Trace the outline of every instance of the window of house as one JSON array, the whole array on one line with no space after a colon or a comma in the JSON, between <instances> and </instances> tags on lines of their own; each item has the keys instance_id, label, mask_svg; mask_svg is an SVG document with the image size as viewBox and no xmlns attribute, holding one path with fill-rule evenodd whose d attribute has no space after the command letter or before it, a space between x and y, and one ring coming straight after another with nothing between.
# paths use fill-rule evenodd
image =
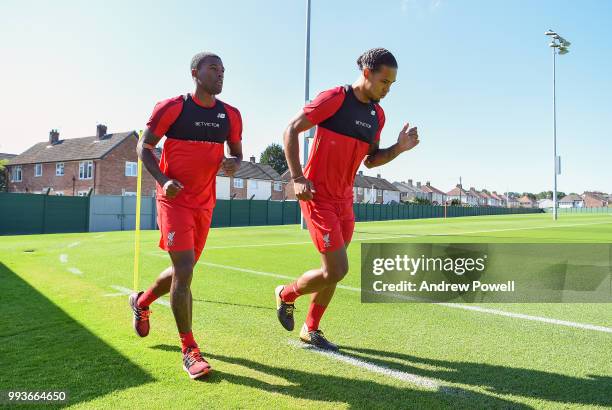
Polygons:
<instances>
[{"instance_id":1,"label":"window of house","mask_svg":"<svg viewBox=\"0 0 612 410\"><path fill-rule=\"evenodd\" d=\"M64 163L62 162L58 163L56 163L56 176L63 176L64 174Z\"/></svg>"},{"instance_id":2,"label":"window of house","mask_svg":"<svg viewBox=\"0 0 612 410\"><path fill-rule=\"evenodd\" d=\"M42 176L42 164L35 164L35 177L39 177Z\"/></svg>"},{"instance_id":3,"label":"window of house","mask_svg":"<svg viewBox=\"0 0 612 410\"><path fill-rule=\"evenodd\" d=\"M377 196L382 196L383 194L383 190L377 190L376 193L377 191Z\"/></svg>"},{"instance_id":4,"label":"window of house","mask_svg":"<svg viewBox=\"0 0 612 410\"><path fill-rule=\"evenodd\" d=\"M137 177L137 162L126 162L125 165L125 176L133 177Z\"/></svg>"},{"instance_id":5,"label":"window of house","mask_svg":"<svg viewBox=\"0 0 612 410\"><path fill-rule=\"evenodd\" d=\"M89 191L78 191L77 194L79 196L84 197L82 196L87 196L87 195Z\"/></svg>"},{"instance_id":6,"label":"window of house","mask_svg":"<svg viewBox=\"0 0 612 410\"><path fill-rule=\"evenodd\" d=\"M11 178L12 182L21 182L22 180L22 167L20 166L15 166L13 167L12 168L12 173Z\"/></svg>"},{"instance_id":7,"label":"window of house","mask_svg":"<svg viewBox=\"0 0 612 410\"><path fill-rule=\"evenodd\" d=\"M243 179L239 178L234 178L233 183L234 188L243 188Z\"/></svg>"},{"instance_id":8,"label":"window of house","mask_svg":"<svg viewBox=\"0 0 612 410\"><path fill-rule=\"evenodd\" d=\"M274 190L277 191L282 191L282 182L280 182L276 181L275 183L274 181Z\"/></svg>"},{"instance_id":9,"label":"window of house","mask_svg":"<svg viewBox=\"0 0 612 410\"><path fill-rule=\"evenodd\" d=\"M79 179L91 179L93 175L93 161L81 161L79 164Z\"/></svg>"},{"instance_id":10,"label":"window of house","mask_svg":"<svg viewBox=\"0 0 612 410\"><path fill-rule=\"evenodd\" d=\"M363 194L363 189L362 187L358 187L357 190L358 194Z\"/></svg>"}]
</instances>

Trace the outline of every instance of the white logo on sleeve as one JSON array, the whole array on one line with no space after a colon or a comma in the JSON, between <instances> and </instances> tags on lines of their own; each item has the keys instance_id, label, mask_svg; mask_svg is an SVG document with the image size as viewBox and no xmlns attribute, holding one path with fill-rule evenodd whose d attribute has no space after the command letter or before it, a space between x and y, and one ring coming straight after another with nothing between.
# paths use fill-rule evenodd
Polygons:
<instances>
[{"instance_id":1,"label":"white logo on sleeve","mask_svg":"<svg viewBox=\"0 0 612 410\"><path fill-rule=\"evenodd\" d=\"M175 235L175 231L172 231L168 233L167 240L167 245L169 246L173 246L173 243Z\"/></svg>"},{"instance_id":2,"label":"white logo on sleeve","mask_svg":"<svg viewBox=\"0 0 612 410\"><path fill-rule=\"evenodd\" d=\"M330 235L328 232L327 234L323 235L322 238L324 243L324 247L327 248L331 246Z\"/></svg>"},{"instance_id":3,"label":"white logo on sleeve","mask_svg":"<svg viewBox=\"0 0 612 410\"><path fill-rule=\"evenodd\" d=\"M371 113L372 116L376 115L376 114L375 110L372 110Z\"/></svg>"},{"instance_id":4,"label":"white logo on sleeve","mask_svg":"<svg viewBox=\"0 0 612 410\"><path fill-rule=\"evenodd\" d=\"M217 118L224 119L226 117L225 113L218 113Z\"/></svg>"}]
</instances>

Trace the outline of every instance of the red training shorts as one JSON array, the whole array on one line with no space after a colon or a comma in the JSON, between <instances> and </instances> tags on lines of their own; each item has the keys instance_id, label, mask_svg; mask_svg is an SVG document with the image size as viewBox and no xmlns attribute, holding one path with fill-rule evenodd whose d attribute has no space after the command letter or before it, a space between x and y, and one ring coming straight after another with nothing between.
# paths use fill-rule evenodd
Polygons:
<instances>
[{"instance_id":1,"label":"red training shorts","mask_svg":"<svg viewBox=\"0 0 612 410\"><path fill-rule=\"evenodd\" d=\"M195 256L195 261L198 261L205 245L212 218L213 209L193 209L157 200L157 218L161 236L159 243L160 248L167 251L177 251L194 250Z\"/></svg>"},{"instance_id":2,"label":"red training shorts","mask_svg":"<svg viewBox=\"0 0 612 410\"><path fill-rule=\"evenodd\" d=\"M315 199L308 201L299 201L300 206L305 219L312 239L318 250L322 253L334 251L348 244L351 240L354 229L354 220L353 205L352 201L333 201L317 200L315 195Z\"/></svg>"}]
</instances>

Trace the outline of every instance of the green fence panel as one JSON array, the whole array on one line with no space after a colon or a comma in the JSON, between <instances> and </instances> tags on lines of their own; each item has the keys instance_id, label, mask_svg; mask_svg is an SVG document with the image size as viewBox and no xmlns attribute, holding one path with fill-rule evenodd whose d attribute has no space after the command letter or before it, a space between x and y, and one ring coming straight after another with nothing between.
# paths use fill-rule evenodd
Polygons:
<instances>
[{"instance_id":1,"label":"green fence panel","mask_svg":"<svg viewBox=\"0 0 612 410\"><path fill-rule=\"evenodd\" d=\"M250 219L250 201L246 200L232 200L230 217L231 219L231 226L248 226Z\"/></svg>"},{"instance_id":2,"label":"green fence panel","mask_svg":"<svg viewBox=\"0 0 612 410\"><path fill-rule=\"evenodd\" d=\"M211 227L225 227L230 226L230 208L231 200L217 200L216 205L214 209L211 223Z\"/></svg>"},{"instance_id":3,"label":"green fence panel","mask_svg":"<svg viewBox=\"0 0 612 410\"><path fill-rule=\"evenodd\" d=\"M66 197L19 193L0 193L0 235L32 234L78 232L84 232L88 231L89 197Z\"/></svg>"}]
</instances>

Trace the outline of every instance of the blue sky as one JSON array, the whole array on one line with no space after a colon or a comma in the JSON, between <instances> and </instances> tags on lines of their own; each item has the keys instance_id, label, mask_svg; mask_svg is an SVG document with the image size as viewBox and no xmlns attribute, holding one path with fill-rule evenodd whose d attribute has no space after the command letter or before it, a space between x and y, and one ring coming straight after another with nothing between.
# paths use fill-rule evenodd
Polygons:
<instances>
[{"instance_id":1,"label":"blue sky","mask_svg":"<svg viewBox=\"0 0 612 410\"><path fill-rule=\"evenodd\" d=\"M312 0L311 98L323 89L352 82L359 76L354 60L366 49L381 46L391 49L399 63L398 81L382 104L387 117L381 145L393 144L404 121L420 127L421 145L377 170L365 170L392 180L428 181L447 192L462 175L464 186L501 191L538 191L552 189L552 56L543 32L551 27L572 42L571 53L557 59L558 145L564 172L559 178L559 189L566 192L589 190L612 191L612 133L608 124L612 116L612 47L608 27L612 17L612 1L514 1L438 0L332 1ZM226 67L226 80L221 99L239 108L244 118L244 153L259 155L269 142L281 142L283 128L303 104L305 0L163 2L159 1L107 2L51 1L0 1L1 103L3 122L0 152L20 153L36 142L46 139L51 128L59 128L63 139L92 135L98 122L107 124L111 133L143 127L156 101L193 90L188 65L193 54L204 49L219 53Z\"/></svg>"}]
</instances>

